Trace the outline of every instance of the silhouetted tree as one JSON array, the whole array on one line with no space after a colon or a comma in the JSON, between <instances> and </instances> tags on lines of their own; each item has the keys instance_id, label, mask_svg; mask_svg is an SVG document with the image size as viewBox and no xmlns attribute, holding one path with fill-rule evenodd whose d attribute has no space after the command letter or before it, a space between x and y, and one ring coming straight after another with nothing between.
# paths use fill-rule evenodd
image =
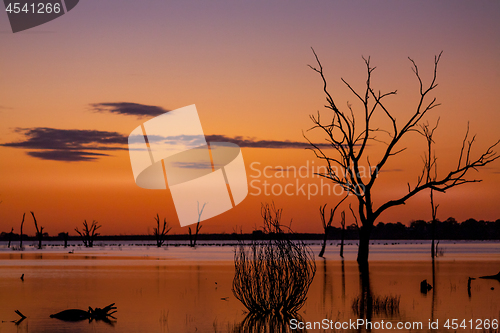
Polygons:
<instances>
[{"instance_id":1,"label":"silhouetted tree","mask_svg":"<svg viewBox=\"0 0 500 333\"><path fill-rule=\"evenodd\" d=\"M476 159L472 159L471 151L475 136L470 139L468 125L459 155L456 168L450 170L442 177L428 178L428 169L424 166L413 188L408 182L408 193L375 207L373 188L381 171L389 159L404 151L406 147L400 147L400 141L408 133L417 131L423 117L431 110L439 105L434 97L429 97L436 87L437 70L441 52L434 60L434 71L430 85L424 86L415 62L411 59L412 67L420 86L419 97L415 110L410 117L401 123L396 121L395 112L390 112L385 103L387 97L396 94L396 90L385 93L376 92L372 86L371 79L374 68L370 64L370 58L364 59L367 71L366 87L362 93L357 91L342 78L342 81L362 104L362 117L355 116L351 103L347 105L347 111L338 108L327 88L327 82L319 59L313 50L319 68L309 66L321 76L328 109L333 113L330 121L323 122L319 114L310 116L314 126L310 129L318 129L324 134L333 149L327 150L308 140L317 158L327 162L327 171L319 175L339 185L346 191L355 195L358 203L358 213L361 223L359 231L358 263L368 262L369 242L374 223L381 213L392 207L405 204L407 200L424 190L444 192L448 189L465 183L476 182L481 180L470 180L465 177L468 172L491 163L499 157L493 149L500 141L492 145ZM370 163L370 157L367 150L369 141L384 143L383 152L373 168ZM388 129L378 127L380 121L375 121L374 116L379 114L385 116L391 125ZM367 179L363 179L360 163L367 161L370 169ZM388 134L388 142L381 141L376 134Z\"/></svg>"},{"instance_id":2,"label":"silhouetted tree","mask_svg":"<svg viewBox=\"0 0 500 333\"><path fill-rule=\"evenodd\" d=\"M8 248L10 248L12 237L14 228L12 228L9 234L8 243Z\"/></svg>"},{"instance_id":3,"label":"silhouetted tree","mask_svg":"<svg viewBox=\"0 0 500 333\"><path fill-rule=\"evenodd\" d=\"M23 216L20 228L20 245L19 249L22 250L23 250L23 243L22 245L23 238L22 240L23 236L23 226L25 218L25 213L23 213Z\"/></svg>"},{"instance_id":4,"label":"silhouetted tree","mask_svg":"<svg viewBox=\"0 0 500 333\"><path fill-rule=\"evenodd\" d=\"M95 238L95 237L99 235L100 234L95 231L101 227L101 225L99 225L97 221L93 220L93 221L89 228L89 226L85 219L83 223L84 228L81 233L78 228L76 226L75 230L81 237L85 247L93 247L93 242Z\"/></svg>"},{"instance_id":5,"label":"silhouetted tree","mask_svg":"<svg viewBox=\"0 0 500 333\"><path fill-rule=\"evenodd\" d=\"M328 235L331 230L334 215L336 210L345 199L347 199L347 195L332 209L330 209L330 215L328 219L328 221L325 215L325 211L327 204L324 205L319 207L321 218L322 224L324 231L324 237L322 246L321 250L319 254L319 257L323 257L326 247Z\"/></svg>"},{"instance_id":6,"label":"silhouetted tree","mask_svg":"<svg viewBox=\"0 0 500 333\"><path fill-rule=\"evenodd\" d=\"M342 211L341 216L341 238L340 253L340 257L343 258L344 258L343 254L344 248L345 230L345 211Z\"/></svg>"},{"instance_id":7,"label":"silhouetted tree","mask_svg":"<svg viewBox=\"0 0 500 333\"><path fill-rule=\"evenodd\" d=\"M421 125L421 132L425 137L427 141L427 145L428 149L427 153L424 157L424 163L426 171L427 182L435 181L437 178L437 160L435 154L432 149L433 139L433 135L439 123L439 118L435 126L431 129L428 123ZM436 234L436 220L437 212L439 205L434 204L434 190L432 187L430 191L431 217L432 215L431 226L431 235L432 239L431 244L431 257L434 259L436 256L435 240Z\"/></svg>"},{"instance_id":8,"label":"silhouetted tree","mask_svg":"<svg viewBox=\"0 0 500 333\"><path fill-rule=\"evenodd\" d=\"M156 240L157 247L161 247L164 244L166 236L171 229L172 229L168 224L165 217L163 223L163 227L160 232L160 221L159 214L156 215L155 219L157 223L157 227L153 229Z\"/></svg>"},{"instance_id":9,"label":"silhouetted tree","mask_svg":"<svg viewBox=\"0 0 500 333\"><path fill-rule=\"evenodd\" d=\"M36 229L36 237L38 240L38 249L42 249L42 240L44 235L43 230L44 228L42 227L38 228L37 222L35 216L33 212L30 212L33 218Z\"/></svg>"},{"instance_id":10,"label":"silhouetted tree","mask_svg":"<svg viewBox=\"0 0 500 333\"><path fill-rule=\"evenodd\" d=\"M194 247L196 246L197 238L202 226L200 224L201 220L201 216L205 207L206 203L204 203L200 211L199 205L199 201L197 204L198 214L198 221L196 225L195 232L193 233L192 234L191 227L189 227L189 233L190 247Z\"/></svg>"}]
</instances>

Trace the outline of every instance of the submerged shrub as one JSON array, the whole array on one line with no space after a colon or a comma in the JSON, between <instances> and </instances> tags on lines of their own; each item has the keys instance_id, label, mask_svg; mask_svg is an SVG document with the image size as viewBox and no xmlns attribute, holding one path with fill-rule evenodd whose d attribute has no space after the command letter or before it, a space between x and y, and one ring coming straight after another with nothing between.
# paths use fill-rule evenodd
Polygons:
<instances>
[{"instance_id":1,"label":"submerged shrub","mask_svg":"<svg viewBox=\"0 0 500 333\"><path fill-rule=\"evenodd\" d=\"M236 298L240 300L250 313L265 315L271 314L284 315L294 314L303 306L307 298L307 293L316 271L316 267L313 252L303 241L293 241L290 237L293 233L289 227L281 225L281 209L276 209L274 205L264 204L262 208L262 216L264 220L264 233L268 239L263 241L253 240L249 245L240 240L235 251L235 276L233 282L233 292Z\"/></svg>"}]
</instances>

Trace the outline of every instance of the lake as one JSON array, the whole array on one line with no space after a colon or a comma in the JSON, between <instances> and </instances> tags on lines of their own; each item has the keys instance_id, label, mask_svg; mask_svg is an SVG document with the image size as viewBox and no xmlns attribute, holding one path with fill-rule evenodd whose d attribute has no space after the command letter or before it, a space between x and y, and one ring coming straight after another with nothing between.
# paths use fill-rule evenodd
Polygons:
<instances>
[{"instance_id":1,"label":"lake","mask_svg":"<svg viewBox=\"0 0 500 333\"><path fill-rule=\"evenodd\" d=\"M43 250L36 250L31 242L25 242L27 246L24 251L14 251L0 242L0 321L0 332L255 332L278 332L284 328L271 322L246 320L245 308L232 294L234 247L217 241L200 242L196 250L182 245L187 242L169 242L168 247L158 248L139 241L98 242L93 249L87 249L72 241L67 249L60 246L61 242L47 242ZM499 332L487 327L487 322L500 319L500 281L488 279L474 279L468 288L469 277L476 278L486 275L494 275L500 271L500 243L489 241L441 241L439 245L440 256L433 263L429 256L429 241L372 241L368 272L360 272L356 261L357 241L347 241L344 260L339 259L337 241L331 241L325 255L326 259L316 258L316 275L308 293L308 299L295 320L295 324L313 325L325 320L333 326L362 318L379 327L339 328L338 332L384 331L380 325L390 323L393 331L410 332L428 331L437 332L455 331L443 327L447 320L457 319L458 332ZM89 306L102 308L112 303L117 305L116 321L108 322L96 321L65 322L48 316L63 310L74 308L87 310ZM433 287L425 294L420 291L420 282L425 279ZM21 311L28 318L17 325L11 321L20 319L15 310ZM320 248L318 241L308 243L316 255ZM336 331L320 327L302 331L313 332ZM438 329L428 329L429 321L437 323ZM407 327L403 325L422 323L422 328ZM393 301L395 305L388 307L384 305L387 300ZM372 306L365 307L367 300L373 300ZM399 323L403 323L402 330L394 327ZM303 330L286 329L291 332ZM19 278L24 274L24 282Z\"/></svg>"}]
</instances>

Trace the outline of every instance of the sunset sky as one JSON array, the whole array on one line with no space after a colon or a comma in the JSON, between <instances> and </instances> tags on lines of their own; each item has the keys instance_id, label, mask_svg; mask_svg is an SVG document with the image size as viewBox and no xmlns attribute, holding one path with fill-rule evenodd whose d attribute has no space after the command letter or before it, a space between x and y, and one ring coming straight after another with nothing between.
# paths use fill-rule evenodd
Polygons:
<instances>
[{"instance_id":1,"label":"sunset sky","mask_svg":"<svg viewBox=\"0 0 500 333\"><path fill-rule=\"evenodd\" d=\"M131 131L147 120L166 111L195 104L207 139L220 137L241 145L249 182L256 180L246 199L234 209L204 222L202 232L232 232L239 227L248 232L261 225L260 202L272 202L284 209L283 216L298 232L321 232L319 206L326 203L333 207L341 197L333 195L255 195L264 182L279 184L320 184L320 179L312 174L321 163L305 146L302 134L312 126L309 116L320 110L324 118L328 118L321 78L306 65L315 65L312 46L321 60L336 104L345 110L348 100L358 112L361 106L342 82L342 77L357 89L364 89L366 69L361 56L372 57L374 87L384 92L397 89L399 94L390 98L389 108L401 123L410 116L418 100L418 83L407 57L414 59L425 82L431 80L434 56L443 50L438 72L438 86L433 94L442 105L432 110L426 118L433 125L440 116L440 124L435 138L439 172L443 173L455 166L468 120L471 133L477 134L473 156L477 156L500 138L500 1L159 1L108 0L104 1L82 1L70 12L55 20L34 28L13 34L6 13L0 13L0 202L0 232L18 228L24 212L34 211L39 222L51 236L64 231L71 232L85 220L99 220L102 234L144 234L152 232L156 213L169 220L175 234L188 231L180 226L168 191L140 189L134 182L126 141ZM500 160L468 176L484 182L464 185L437 196L439 220L454 216L459 222L469 218L495 220L500 218L499 201ZM421 169L426 143L423 137L411 132L401 146L410 148L389 162L376 182L374 202L376 206L405 194L408 182L414 184ZM430 220L429 192L425 192L380 216L379 221L409 223L416 219ZM302 168L306 176L276 178L275 170L290 170ZM382 145L374 141L370 147L374 162ZM320 142L324 137L308 133L313 141ZM257 177L266 167L270 178ZM35 234L32 222L23 232ZM387 127L380 113L380 124ZM348 214L348 225L354 221Z\"/></svg>"}]
</instances>

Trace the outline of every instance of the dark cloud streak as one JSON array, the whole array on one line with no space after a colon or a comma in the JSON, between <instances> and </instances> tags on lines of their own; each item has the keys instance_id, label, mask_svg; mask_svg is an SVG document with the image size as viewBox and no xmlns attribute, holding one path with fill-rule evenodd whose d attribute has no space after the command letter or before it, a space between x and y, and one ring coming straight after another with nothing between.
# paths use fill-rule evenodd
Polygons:
<instances>
[{"instance_id":1,"label":"dark cloud streak","mask_svg":"<svg viewBox=\"0 0 500 333\"><path fill-rule=\"evenodd\" d=\"M123 115L133 115L139 117L153 116L157 116L170 111L161 107L141 104L136 103L120 102L114 103L98 103L90 104L93 111L102 113L106 112L118 114Z\"/></svg>"},{"instance_id":2,"label":"dark cloud streak","mask_svg":"<svg viewBox=\"0 0 500 333\"><path fill-rule=\"evenodd\" d=\"M25 149L36 150L27 152L30 156L46 160L65 161L86 161L93 160L101 156L109 156L108 154L95 152L96 151L103 151L126 150L127 136L114 132L91 130L61 129L47 128L37 127L35 128L18 128L14 131L23 135L25 140L0 144L1 146Z\"/></svg>"},{"instance_id":3,"label":"dark cloud streak","mask_svg":"<svg viewBox=\"0 0 500 333\"><path fill-rule=\"evenodd\" d=\"M209 142L231 142L236 144L242 148L259 148L282 149L300 149L311 148L311 145L307 142L301 142L285 140L286 141L272 140L256 140L252 138L243 138L242 136L238 136L231 138L224 135L207 135L205 139ZM316 143L316 146L320 148L332 148L332 145L328 143Z\"/></svg>"},{"instance_id":4,"label":"dark cloud streak","mask_svg":"<svg viewBox=\"0 0 500 333\"><path fill-rule=\"evenodd\" d=\"M47 160L72 162L97 160L100 157L109 156L106 151L116 151L127 150L128 136L115 132L92 130L60 129L41 127L33 128L18 128L14 131L24 136L20 141L3 143L0 146L23 149L28 150L27 154L32 157ZM286 149L299 149L310 148L310 144L306 142L270 140L257 140L253 138L244 138L240 136L232 137L228 137L224 135L209 135L205 137L207 142L232 142L243 148ZM188 137L180 136L167 139L171 141L181 141L189 139ZM331 145L327 143L316 144L321 148L331 148ZM166 138L158 138L159 141L166 140Z\"/></svg>"},{"instance_id":5,"label":"dark cloud streak","mask_svg":"<svg viewBox=\"0 0 500 333\"><path fill-rule=\"evenodd\" d=\"M46 151L31 151L27 152L28 155L37 158L45 160L60 161L71 162L86 161L90 161L94 160L99 157L106 156L110 156L107 154L95 153L84 151L79 151L57 150L48 150Z\"/></svg>"}]
</instances>

